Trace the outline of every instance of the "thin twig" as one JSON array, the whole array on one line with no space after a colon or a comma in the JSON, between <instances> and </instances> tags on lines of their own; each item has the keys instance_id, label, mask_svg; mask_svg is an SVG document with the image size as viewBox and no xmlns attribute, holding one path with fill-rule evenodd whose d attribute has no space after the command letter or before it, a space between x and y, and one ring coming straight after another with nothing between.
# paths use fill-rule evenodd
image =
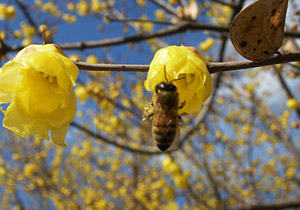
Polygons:
<instances>
[{"instance_id":1,"label":"thin twig","mask_svg":"<svg viewBox=\"0 0 300 210\"><path fill-rule=\"evenodd\" d=\"M34 20L31 16L29 12L28 11L28 6L25 5L22 1L23 0L16 0L17 5L19 6L24 15L27 19L30 25L34 27L36 29L38 29L37 25Z\"/></svg>"},{"instance_id":2,"label":"thin twig","mask_svg":"<svg viewBox=\"0 0 300 210\"><path fill-rule=\"evenodd\" d=\"M283 77L281 73L274 68L275 71L279 81L282 87L285 91L288 96L288 98L295 98L292 92L288 86L288 85ZM300 119L300 109L299 107L295 110L297 114L299 119Z\"/></svg>"},{"instance_id":3,"label":"thin twig","mask_svg":"<svg viewBox=\"0 0 300 210\"><path fill-rule=\"evenodd\" d=\"M177 12L176 8L175 8L171 5L170 4L165 2L161 0L149 0L161 8L165 10L169 13L175 16L177 16Z\"/></svg>"},{"instance_id":4,"label":"thin twig","mask_svg":"<svg viewBox=\"0 0 300 210\"><path fill-rule=\"evenodd\" d=\"M296 53L292 54L285 54L281 56L275 56L263 61L248 61L250 60L242 61L219 62L218 63L214 62L208 62L207 67L210 73L211 74L219 72L247 69L252 68L265 66L284 63L300 61L300 53ZM81 70L102 71L121 71L132 72L130 71L139 72L147 72L149 69L149 65L134 65L112 64L93 64L82 62L77 62L73 61Z\"/></svg>"},{"instance_id":5,"label":"thin twig","mask_svg":"<svg viewBox=\"0 0 300 210\"><path fill-rule=\"evenodd\" d=\"M126 18L122 19L115 18L111 16L107 15L106 17L109 21L118 22L122 22L129 23L127 22L142 23L150 23L162 25L174 25L174 23L166 21L155 20L151 20L135 19L131 18L133 19Z\"/></svg>"},{"instance_id":6,"label":"thin twig","mask_svg":"<svg viewBox=\"0 0 300 210\"><path fill-rule=\"evenodd\" d=\"M250 205L249 207L243 208L238 209L240 210L275 210L279 209L294 208L299 208L300 206L300 201L282 201L280 202L276 202L264 204L256 204Z\"/></svg>"},{"instance_id":7,"label":"thin twig","mask_svg":"<svg viewBox=\"0 0 300 210\"><path fill-rule=\"evenodd\" d=\"M172 25L165 29L161 29L156 31L145 33L124 37L120 37L100 40L92 41L81 42L67 43L57 44L64 50L71 50L78 49L82 50L92 48L96 48L103 47L112 46L129 43L134 42L138 42L150 39L152 38L163 37L180 33L190 30L205 30L222 33L226 32L227 34L229 31L229 27L220 26L211 24L207 24L198 22L183 21L175 25ZM6 51L7 52L20 51L24 46L7 46ZM288 37L300 38L300 32L285 32L285 36Z\"/></svg>"},{"instance_id":8,"label":"thin twig","mask_svg":"<svg viewBox=\"0 0 300 210\"><path fill-rule=\"evenodd\" d=\"M87 128L84 127L80 125L75 122L72 122L71 125L76 128L86 133L91 136L108 144L112 145L130 152L141 154L152 155L159 155L166 154L158 151L156 153L155 151L151 152L151 151L137 149L130 147L126 145L120 144L117 142L113 140L103 136L99 134L97 134L93 132Z\"/></svg>"}]
</instances>

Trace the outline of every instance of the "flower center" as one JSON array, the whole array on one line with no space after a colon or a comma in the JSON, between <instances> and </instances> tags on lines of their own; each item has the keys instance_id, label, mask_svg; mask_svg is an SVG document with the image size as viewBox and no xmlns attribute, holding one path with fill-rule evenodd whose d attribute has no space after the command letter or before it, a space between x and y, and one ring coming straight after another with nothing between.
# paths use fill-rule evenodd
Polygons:
<instances>
[{"instance_id":1,"label":"flower center","mask_svg":"<svg viewBox=\"0 0 300 210\"><path fill-rule=\"evenodd\" d=\"M56 77L55 76L51 76L43 72L39 72L43 77L44 78L48 80L49 84L53 84L53 83L56 79Z\"/></svg>"}]
</instances>

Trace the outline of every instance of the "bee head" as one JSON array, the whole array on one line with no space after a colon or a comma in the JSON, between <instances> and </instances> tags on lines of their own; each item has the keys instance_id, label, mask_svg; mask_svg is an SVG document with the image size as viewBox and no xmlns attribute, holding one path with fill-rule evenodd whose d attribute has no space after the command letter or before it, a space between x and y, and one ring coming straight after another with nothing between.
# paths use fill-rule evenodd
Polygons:
<instances>
[{"instance_id":1,"label":"bee head","mask_svg":"<svg viewBox=\"0 0 300 210\"><path fill-rule=\"evenodd\" d=\"M162 82L158 84L155 86L155 91L157 94L159 90L162 91L166 91L175 92L177 90L176 86L172 83L171 82L165 83L167 82Z\"/></svg>"}]
</instances>

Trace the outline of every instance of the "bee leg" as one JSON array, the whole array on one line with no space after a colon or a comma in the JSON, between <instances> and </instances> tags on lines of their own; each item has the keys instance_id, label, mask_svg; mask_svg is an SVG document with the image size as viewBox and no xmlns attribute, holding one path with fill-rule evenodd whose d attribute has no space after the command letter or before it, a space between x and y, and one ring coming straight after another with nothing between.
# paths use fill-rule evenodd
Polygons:
<instances>
[{"instance_id":1,"label":"bee leg","mask_svg":"<svg viewBox=\"0 0 300 210\"><path fill-rule=\"evenodd\" d=\"M186 101L183 101L179 107L177 108L179 109L183 108L186 103Z\"/></svg>"},{"instance_id":2,"label":"bee leg","mask_svg":"<svg viewBox=\"0 0 300 210\"><path fill-rule=\"evenodd\" d=\"M182 118L179 114L178 116L179 122L183 121L182 120Z\"/></svg>"},{"instance_id":3,"label":"bee leg","mask_svg":"<svg viewBox=\"0 0 300 210\"><path fill-rule=\"evenodd\" d=\"M142 121L145 121L152 117L153 117L154 113L153 112L151 113L145 113L144 112Z\"/></svg>"},{"instance_id":4,"label":"bee leg","mask_svg":"<svg viewBox=\"0 0 300 210\"><path fill-rule=\"evenodd\" d=\"M154 106L154 104L152 100L151 99L150 104L153 108Z\"/></svg>"}]
</instances>

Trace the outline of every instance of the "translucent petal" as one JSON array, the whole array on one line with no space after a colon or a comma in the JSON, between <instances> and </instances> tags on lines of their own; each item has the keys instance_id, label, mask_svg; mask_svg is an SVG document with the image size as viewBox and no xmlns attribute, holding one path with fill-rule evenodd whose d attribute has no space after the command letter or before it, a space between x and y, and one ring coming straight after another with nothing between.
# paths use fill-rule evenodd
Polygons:
<instances>
[{"instance_id":1,"label":"translucent petal","mask_svg":"<svg viewBox=\"0 0 300 210\"><path fill-rule=\"evenodd\" d=\"M45 123L40 121L38 121L30 116L25 112L21 109L23 108L18 106L18 103L12 102L7 109L3 121L3 126L11 130L22 137L26 137L30 134L38 134L40 137L45 138L49 138L48 135L48 129Z\"/></svg>"},{"instance_id":2,"label":"translucent petal","mask_svg":"<svg viewBox=\"0 0 300 210\"><path fill-rule=\"evenodd\" d=\"M60 146L66 147L67 146L64 142L64 140L68 130L68 125L61 127L52 128L51 133L51 137L54 143Z\"/></svg>"},{"instance_id":3,"label":"translucent petal","mask_svg":"<svg viewBox=\"0 0 300 210\"><path fill-rule=\"evenodd\" d=\"M22 76L21 72L24 67L22 64L14 62L15 61L10 61L3 66L0 71L0 104L4 103L8 103L12 101L14 95L14 91L18 88L20 80Z\"/></svg>"},{"instance_id":4,"label":"translucent petal","mask_svg":"<svg viewBox=\"0 0 300 210\"><path fill-rule=\"evenodd\" d=\"M56 127L62 126L66 124L68 124L72 122L74 117L75 117L76 111L76 99L75 94L72 88L70 88L70 100L67 107L58 107L49 117L49 121L48 121L51 126Z\"/></svg>"}]
</instances>

